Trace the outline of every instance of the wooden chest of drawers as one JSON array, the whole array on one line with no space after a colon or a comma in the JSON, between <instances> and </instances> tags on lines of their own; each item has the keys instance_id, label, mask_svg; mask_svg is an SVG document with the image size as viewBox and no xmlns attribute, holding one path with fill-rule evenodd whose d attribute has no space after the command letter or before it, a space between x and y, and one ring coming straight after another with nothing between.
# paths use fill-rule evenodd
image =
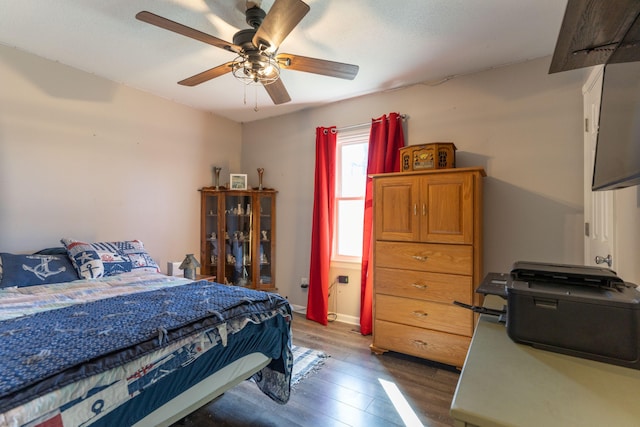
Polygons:
<instances>
[{"instance_id":1,"label":"wooden chest of drawers","mask_svg":"<svg viewBox=\"0 0 640 427\"><path fill-rule=\"evenodd\" d=\"M480 298L472 292L482 277L481 265L482 229L482 177L486 175L481 168L464 168L416 173L382 174L374 176L374 323L372 351L379 353L391 350L448 364L459 367L463 365L474 328L474 316L472 312L454 305L455 300L470 304L481 304Z\"/></svg>"}]
</instances>

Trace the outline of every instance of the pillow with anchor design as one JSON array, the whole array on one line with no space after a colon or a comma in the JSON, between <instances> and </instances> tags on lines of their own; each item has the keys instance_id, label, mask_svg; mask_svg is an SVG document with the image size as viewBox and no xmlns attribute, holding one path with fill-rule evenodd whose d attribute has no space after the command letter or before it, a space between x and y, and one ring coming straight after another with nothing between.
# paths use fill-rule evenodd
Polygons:
<instances>
[{"instance_id":1,"label":"pillow with anchor design","mask_svg":"<svg viewBox=\"0 0 640 427\"><path fill-rule=\"evenodd\" d=\"M65 247L70 258L80 278L89 279L110 276L132 271L140 271L160 272L159 267L146 251L142 242L138 240L88 243L67 238L62 238L61 242Z\"/></svg>"},{"instance_id":2,"label":"pillow with anchor design","mask_svg":"<svg viewBox=\"0 0 640 427\"><path fill-rule=\"evenodd\" d=\"M24 287L37 285L67 282L80 279L70 260L66 255L49 255L41 254L25 255L6 253L0 253L0 288L15 287Z\"/></svg>"}]
</instances>

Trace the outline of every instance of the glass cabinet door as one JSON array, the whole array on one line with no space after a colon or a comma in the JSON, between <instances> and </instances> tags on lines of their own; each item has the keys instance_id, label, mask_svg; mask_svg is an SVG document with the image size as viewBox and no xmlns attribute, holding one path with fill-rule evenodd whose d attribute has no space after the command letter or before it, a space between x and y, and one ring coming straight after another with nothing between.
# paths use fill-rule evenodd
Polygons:
<instances>
[{"instance_id":1,"label":"glass cabinet door","mask_svg":"<svg viewBox=\"0 0 640 427\"><path fill-rule=\"evenodd\" d=\"M259 212L259 220L257 223L260 229L259 238L258 254L259 258L258 273L259 277L258 284L255 286L259 289L270 289L275 287L274 279L275 251L275 236L274 232L275 204L275 198L273 193L267 194L258 194Z\"/></svg>"},{"instance_id":2,"label":"glass cabinet door","mask_svg":"<svg viewBox=\"0 0 640 427\"><path fill-rule=\"evenodd\" d=\"M201 248L201 273L207 275L215 275L217 271L218 259L220 255L219 250L218 235L221 229L220 224L221 219L219 215L219 198L218 194L205 194L203 200L203 221L204 243Z\"/></svg>"},{"instance_id":3,"label":"glass cabinet door","mask_svg":"<svg viewBox=\"0 0 640 427\"><path fill-rule=\"evenodd\" d=\"M225 244L224 283L238 286L249 287L254 287L254 283L252 271L252 246L253 232L252 225L253 221L252 208L252 198L250 193L235 192L227 192L225 196L225 229L224 240Z\"/></svg>"}]
</instances>

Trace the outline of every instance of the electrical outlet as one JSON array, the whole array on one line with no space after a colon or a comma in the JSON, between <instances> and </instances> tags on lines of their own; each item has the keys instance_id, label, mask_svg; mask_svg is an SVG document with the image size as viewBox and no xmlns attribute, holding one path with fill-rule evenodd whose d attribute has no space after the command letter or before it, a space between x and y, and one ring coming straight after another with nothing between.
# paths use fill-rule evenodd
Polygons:
<instances>
[{"instance_id":1,"label":"electrical outlet","mask_svg":"<svg viewBox=\"0 0 640 427\"><path fill-rule=\"evenodd\" d=\"M309 284L309 279L305 277L302 277L301 280L301 288L305 289L308 288Z\"/></svg>"},{"instance_id":2,"label":"electrical outlet","mask_svg":"<svg viewBox=\"0 0 640 427\"><path fill-rule=\"evenodd\" d=\"M349 277L346 275L339 275L338 278L338 283L344 284L348 284L349 282Z\"/></svg>"}]
</instances>

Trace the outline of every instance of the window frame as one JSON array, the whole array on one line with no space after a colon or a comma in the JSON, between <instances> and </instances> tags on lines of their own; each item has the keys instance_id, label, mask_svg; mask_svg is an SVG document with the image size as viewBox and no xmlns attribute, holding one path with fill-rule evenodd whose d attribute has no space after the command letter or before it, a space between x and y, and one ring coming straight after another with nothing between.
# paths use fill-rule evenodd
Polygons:
<instances>
[{"instance_id":1,"label":"window frame","mask_svg":"<svg viewBox=\"0 0 640 427\"><path fill-rule=\"evenodd\" d=\"M350 263L359 264L362 262L362 253L358 256L342 255L338 253L339 222L339 201L354 201L361 200L364 208L364 204L366 195L366 178L363 188L364 192L361 196L353 197L355 196L343 197L341 192L342 186L342 148L347 145L361 144L365 143L368 151L368 147L370 134L370 124L343 131L338 130L336 144L335 188L334 213L334 230L332 238L332 262ZM365 158L365 164L369 159ZM365 175L366 173L366 164L365 166Z\"/></svg>"}]
</instances>

